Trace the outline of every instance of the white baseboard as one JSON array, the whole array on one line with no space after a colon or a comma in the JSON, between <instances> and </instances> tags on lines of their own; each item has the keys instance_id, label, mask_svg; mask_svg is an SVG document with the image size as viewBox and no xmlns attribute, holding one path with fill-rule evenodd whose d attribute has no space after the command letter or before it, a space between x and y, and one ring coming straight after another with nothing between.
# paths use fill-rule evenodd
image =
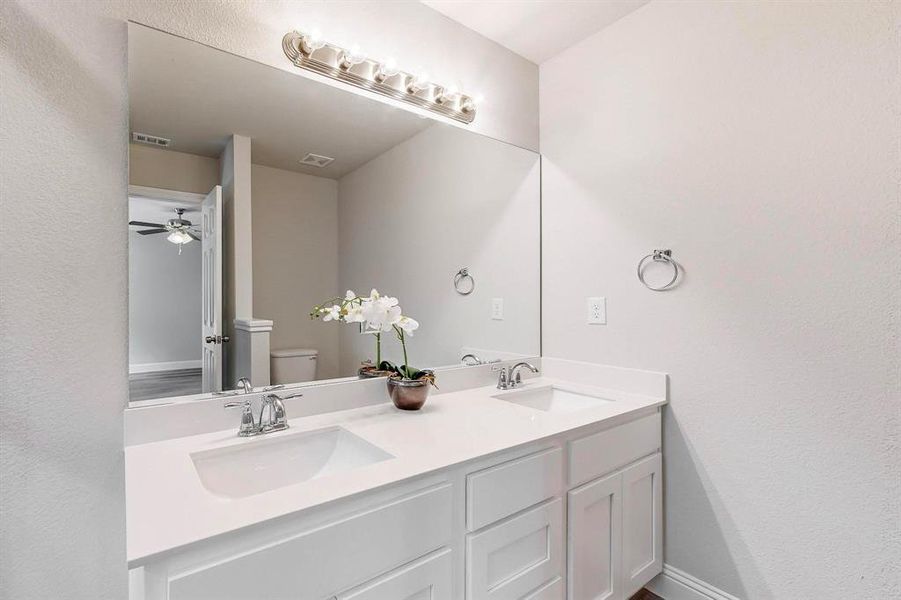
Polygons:
<instances>
[{"instance_id":1,"label":"white baseboard","mask_svg":"<svg viewBox=\"0 0 901 600\"><path fill-rule=\"evenodd\" d=\"M132 374L189 369L197 369L202 368L202 360L192 360L154 363L132 364L129 365L129 373Z\"/></svg>"},{"instance_id":2,"label":"white baseboard","mask_svg":"<svg viewBox=\"0 0 901 600\"><path fill-rule=\"evenodd\" d=\"M664 564L663 572L646 585L647 589L666 600L741 600L736 597L669 565Z\"/></svg>"}]
</instances>

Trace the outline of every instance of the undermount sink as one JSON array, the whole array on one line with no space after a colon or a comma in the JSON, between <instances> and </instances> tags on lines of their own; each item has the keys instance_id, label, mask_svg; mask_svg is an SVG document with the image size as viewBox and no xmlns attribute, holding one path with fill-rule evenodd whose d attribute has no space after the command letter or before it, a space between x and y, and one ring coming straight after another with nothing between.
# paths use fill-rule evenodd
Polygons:
<instances>
[{"instance_id":1,"label":"undermount sink","mask_svg":"<svg viewBox=\"0 0 901 600\"><path fill-rule=\"evenodd\" d=\"M540 388L509 392L492 397L495 398L542 411L556 413L563 413L574 412L607 404L614 401L551 386L540 387Z\"/></svg>"},{"instance_id":2,"label":"undermount sink","mask_svg":"<svg viewBox=\"0 0 901 600\"><path fill-rule=\"evenodd\" d=\"M277 437L272 439L255 439L243 444L193 453L191 457L201 482L207 490L217 495L232 498L242 498L325 476L344 472L383 461L394 457L376 446L340 427Z\"/></svg>"}]
</instances>

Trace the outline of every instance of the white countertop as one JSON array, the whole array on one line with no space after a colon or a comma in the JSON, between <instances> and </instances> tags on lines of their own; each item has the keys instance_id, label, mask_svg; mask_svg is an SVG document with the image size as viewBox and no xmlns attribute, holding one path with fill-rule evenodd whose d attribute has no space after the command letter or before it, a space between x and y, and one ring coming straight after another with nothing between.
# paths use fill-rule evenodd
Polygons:
<instances>
[{"instance_id":1,"label":"white countertop","mask_svg":"<svg viewBox=\"0 0 901 600\"><path fill-rule=\"evenodd\" d=\"M254 438L237 438L238 421L228 430L132 446L125 448L127 511L127 553L130 568L143 563L147 558L214 536L417 476L602 421L611 425L629 420L634 413L665 404L667 399L581 385L544 377L531 379L513 392L554 384L614 401L571 413L550 413L491 398L506 393L489 386L432 396L420 412L398 411L391 403L291 419L289 430ZM190 455L201 450L244 444L337 425L394 455L393 459L291 485L257 495L234 499L216 496L202 486Z\"/></svg>"}]
</instances>

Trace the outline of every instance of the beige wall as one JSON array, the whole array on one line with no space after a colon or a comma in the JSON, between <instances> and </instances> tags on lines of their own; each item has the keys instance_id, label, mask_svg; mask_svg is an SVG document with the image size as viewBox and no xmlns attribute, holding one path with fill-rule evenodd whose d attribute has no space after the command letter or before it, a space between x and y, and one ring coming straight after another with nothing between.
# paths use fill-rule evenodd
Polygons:
<instances>
[{"instance_id":1,"label":"beige wall","mask_svg":"<svg viewBox=\"0 0 901 600\"><path fill-rule=\"evenodd\" d=\"M205 194L219 183L219 163L218 159L138 144L129 144L129 183L134 185Z\"/></svg>"},{"instance_id":2,"label":"beige wall","mask_svg":"<svg viewBox=\"0 0 901 600\"><path fill-rule=\"evenodd\" d=\"M89 2L8 0L0 4L0 136L5 141L0 164L0 210L17 218L0 220L0 290L0 329L5 343L0 362L4 402L0 403L0 473L17 484L0 486L0 576L5 594L18 600L56 598L124 598L126 594L122 410L127 400L127 188L127 51L126 20L130 19L296 72L285 60L279 41L288 29L313 23L338 42L355 43L379 56L394 56L401 66L427 65L436 78L485 94L474 129L533 147L537 145L537 67L417 2L330 2L283 0L244 3L171 0L101 0ZM34 244L36 230L50 243ZM21 406L40 406L41 410L21 410Z\"/></svg>"},{"instance_id":3,"label":"beige wall","mask_svg":"<svg viewBox=\"0 0 901 600\"><path fill-rule=\"evenodd\" d=\"M337 181L259 165L252 165L253 225L253 291L254 317L274 320L270 341L271 349L311 348L319 350L317 378L339 377L338 360L338 324L311 320L308 313L313 306L339 293L338 286L338 211Z\"/></svg>"},{"instance_id":4,"label":"beige wall","mask_svg":"<svg viewBox=\"0 0 901 600\"><path fill-rule=\"evenodd\" d=\"M543 306L545 355L671 372L671 404L665 412L665 562L743 599L833 598L899 598L899 441L901 261L899 218L899 9L884 2L701 2L652 2L541 66L541 145L543 156ZM651 293L636 280L635 263L654 248L670 247L685 269L684 282L673 292ZM608 326L585 325L585 297L607 296Z\"/></svg>"},{"instance_id":5,"label":"beige wall","mask_svg":"<svg viewBox=\"0 0 901 600\"><path fill-rule=\"evenodd\" d=\"M410 363L421 368L457 364L463 347L528 355L539 354L540 304L540 160L538 154L450 127L434 125L339 179L340 290L351 289L366 295L374 286L382 293L398 297L405 313L422 323L409 343ZM374 340L344 327L341 340L342 372L352 372L363 359L374 358ZM473 294L461 297L453 288L454 274L465 265L477 281ZM383 337L383 357L402 364L403 355L392 333ZM491 298L504 299L504 320L491 320Z\"/></svg>"}]
</instances>

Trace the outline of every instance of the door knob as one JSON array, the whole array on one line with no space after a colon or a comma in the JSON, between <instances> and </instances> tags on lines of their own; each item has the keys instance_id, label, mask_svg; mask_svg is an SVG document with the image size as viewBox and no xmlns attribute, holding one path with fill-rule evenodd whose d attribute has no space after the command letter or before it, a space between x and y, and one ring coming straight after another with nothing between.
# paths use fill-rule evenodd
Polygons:
<instances>
[{"instance_id":1,"label":"door knob","mask_svg":"<svg viewBox=\"0 0 901 600\"><path fill-rule=\"evenodd\" d=\"M228 343L230 340L229 336L220 336L205 336L205 342L208 343L219 344L224 343Z\"/></svg>"}]
</instances>

